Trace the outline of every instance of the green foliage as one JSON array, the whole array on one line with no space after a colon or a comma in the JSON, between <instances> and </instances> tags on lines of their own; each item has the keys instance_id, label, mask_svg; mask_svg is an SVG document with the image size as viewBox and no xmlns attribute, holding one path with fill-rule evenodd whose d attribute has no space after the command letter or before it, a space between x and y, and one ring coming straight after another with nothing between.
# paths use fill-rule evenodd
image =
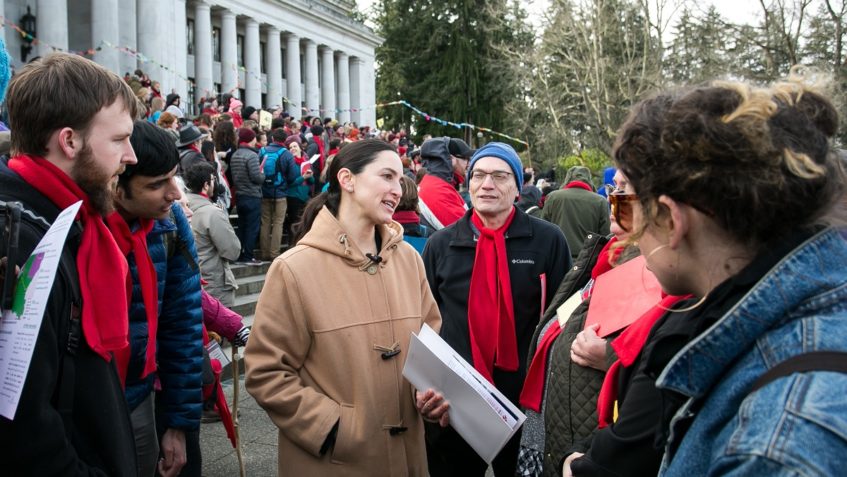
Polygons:
<instances>
[{"instance_id":1,"label":"green foliage","mask_svg":"<svg viewBox=\"0 0 847 477\"><path fill-rule=\"evenodd\" d=\"M603 150L595 148L582 150L577 154L573 154L557 159L556 178L558 182L563 183L565 177L567 172L571 167L578 166L587 167L591 172L595 187L602 182L603 174L604 169L612 165L611 158Z\"/></svg>"},{"instance_id":2,"label":"green foliage","mask_svg":"<svg viewBox=\"0 0 847 477\"><path fill-rule=\"evenodd\" d=\"M784 78L795 64L812 66L831 79L827 93L839 108L842 118L847 117L847 70L844 41L847 24L847 2L834 0L761 2L759 16L753 24L734 24L714 9L683 9L671 26L668 21L671 5L662 18L655 9L666 3L637 0L551 0L542 31L534 32L527 21L526 13L518 0L380 0L374 21L385 42L376 52L379 72L376 92L380 101L405 99L437 117L485 126L530 141L531 149L517 147L538 171L558 167L562 176L570 165L584 164L598 175L607 164L614 136L632 104L662 89L682 85L692 85L719 78L738 79L764 84ZM378 110L387 127L412 126L419 134L462 135L470 142L477 139L473 132L432 124L399 106ZM847 121L842 121L838 142L847 145ZM486 136L482 140L502 140Z\"/></svg>"},{"instance_id":3,"label":"green foliage","mask_svg":"<svg viewBox=\"0 0 847 477\"><path fill-rule=\"evenodd\" d=\"M520 94L520 81L501 69L510 60L505 52L530 47L533 35L526 23L526 14L515 1L510 5L504 0L381 0L376 18L377 32L386 39L376 52L376 59L380 66L377 81L377 97L379 102L405 99L428 113L446 120L469 123L500 131L512 131L514 122L506 110L507 102ZM425 134L455 136L463 134L470 143L476 138L469 129L462 130L428 121L401 107L378 110L387 127L412 126L419 137Z\"/></svg>"}]
</instances>

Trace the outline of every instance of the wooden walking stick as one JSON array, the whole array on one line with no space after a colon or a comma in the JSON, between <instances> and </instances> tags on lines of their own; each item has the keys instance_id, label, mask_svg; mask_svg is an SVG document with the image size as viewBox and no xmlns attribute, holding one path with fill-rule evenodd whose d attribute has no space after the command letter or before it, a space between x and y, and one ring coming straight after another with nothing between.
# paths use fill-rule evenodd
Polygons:
<instances>
[{"instance_id":1,"label":"wooden walking stick","mask_svg":"<svg viewBox=\"0 0 847 477\"><path fill-rule=\"evenodd\" d=\"M239 465L240 477L246 477L244 461L241 446L240 433L238 419L239 412L238 409L240 383L239 378L239 357L237 345L232 344L232 363L233 385L233 395L232 416L236 445L235 447Z\"/></svg>"}]
</instances>

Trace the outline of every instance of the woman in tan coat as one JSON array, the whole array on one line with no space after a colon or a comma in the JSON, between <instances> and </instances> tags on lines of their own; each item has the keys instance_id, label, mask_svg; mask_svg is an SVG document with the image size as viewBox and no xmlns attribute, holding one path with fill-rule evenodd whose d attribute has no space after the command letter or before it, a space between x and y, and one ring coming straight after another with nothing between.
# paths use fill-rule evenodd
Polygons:
<instances>
[{"instance_id":1,"label":"woman in tan coat","mask_svg":"<svg viewBox=\"0 0 847 477\"><path fill-rule=\"evenodd\" d=\"M279 475L427 476L423 426L419 412L446 425L448 405L440 395L429 390L414 397L412 387L401 375L412 332L417 333L425 322L438 332L441 322L438 308L431 294L420 257L411 246L402 241L402 227L390 219L401 197L402 164L392 145L374 139L345 146L329 169L329 190L309 202L300 225L301 240L272 264L257 306L254 327L245 354L247 389L279 428Z\"/></svg>"}]
</instances>

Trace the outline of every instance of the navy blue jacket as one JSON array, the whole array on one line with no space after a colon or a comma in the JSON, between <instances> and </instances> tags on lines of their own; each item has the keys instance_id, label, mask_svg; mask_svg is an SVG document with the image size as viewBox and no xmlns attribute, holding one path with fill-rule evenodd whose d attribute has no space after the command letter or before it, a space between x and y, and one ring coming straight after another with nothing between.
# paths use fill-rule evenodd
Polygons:
<instances>
[{"instance_id":1,"label":"navy blue jacket","mask_svg":"<svg viewBox=\"0 0 847 477\"><path fill-rule=\"evenodd\" d=\"M191 226L176 202L171 209L175 223L168 219L157 220L147 237L148 249L157 274L158 284L158 309L157 354L158 374L162 387L159 404L167 429L198 430L202 411L202 313L199 268L193 268L179 248L183 244L194 259L194 264L198 263ZM126 396L130 409L134 409L153 391L154 373L139 379L144 366L148 337L147 319L134 254L130 253L128 258L133 284L132 299L129 310L131 351L126 384ZM168 246L163 239L164 234L170 234ZM169 258L167 247L173 251Z\"/></svg>"}]
</instances>

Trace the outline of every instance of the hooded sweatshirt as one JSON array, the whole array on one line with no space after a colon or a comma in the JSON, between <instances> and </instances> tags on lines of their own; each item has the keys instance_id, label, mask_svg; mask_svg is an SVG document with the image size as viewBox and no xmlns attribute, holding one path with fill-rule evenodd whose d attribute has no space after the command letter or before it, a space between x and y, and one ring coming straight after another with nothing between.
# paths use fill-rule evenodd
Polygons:
<instances>
[{"instance_id":1,"label":"hooded sweatshirt","mask_svg":"<svg viewBox=\"0 0 847 477\"><path fill-rule=\"evenodd\" d=\"M559 226L563 231L574 259L582 248L584 241L588 234L608 235L610 231L610 213L608 202L601 196L594 192L589 169L581 166L574 166L567 172L564 189L550 193L546 198L542 212L542 218Z\"/></svg>"},{"instance_id":2,"label":"hooded sweatshirt","mask_svg":"<svg viewBox=\"0 0 847 477\"><path fill-rule=\"evenodd\" d=\"M439 230L452 224L462 217L467 209L466 203L452 185L453 177L453 169L452 160L449 150L449 137L430 139L423 144L421 149L422 165L427 169L427 174L419 185L419 203L422 219L435 230Z\"/></svg>"}]
</instances>

